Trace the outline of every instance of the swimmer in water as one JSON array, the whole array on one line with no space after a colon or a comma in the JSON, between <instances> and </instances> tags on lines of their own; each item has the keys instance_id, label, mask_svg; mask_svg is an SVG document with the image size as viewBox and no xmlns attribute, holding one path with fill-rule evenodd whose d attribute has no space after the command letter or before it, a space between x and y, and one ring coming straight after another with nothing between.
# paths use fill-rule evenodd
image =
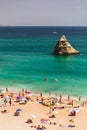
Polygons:
<instances>
[{"instance_id":1,"label":"swimmer in water","mask_svg":"<svg viewBox=\"0 0 87 130\"><path fill-rule=\"evenodd\" d=\"M55 82L58 82L58 80L59 79L55 78Z\"/></svg>"},{"instance_id":2,"label":"swimmer in water","mask_svg":"<svg viewBox=\"0 0 87 130\"><path fill-rule=\"evenodd\" d=\"M48 81L48 78L45 78L46 81Z\"/></svg>"}]
</instances>

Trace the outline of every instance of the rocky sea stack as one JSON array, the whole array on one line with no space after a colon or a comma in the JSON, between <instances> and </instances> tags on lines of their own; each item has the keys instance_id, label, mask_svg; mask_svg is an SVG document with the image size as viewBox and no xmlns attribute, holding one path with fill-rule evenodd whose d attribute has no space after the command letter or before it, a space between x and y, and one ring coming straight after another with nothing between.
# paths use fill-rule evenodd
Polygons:
<instances>
[{"instance_id":1,"label":"rocky sea stack","mask_svg":"<svg viewBox=\"0 0 87 130\"><path fill-rule=\"evenodd\" d=\"M70 43L69 43L64 35L63 35L57 43L54 50L54 55L68 55L79 54L80 52L73 48Z\"/></svg>"}]
</instances>

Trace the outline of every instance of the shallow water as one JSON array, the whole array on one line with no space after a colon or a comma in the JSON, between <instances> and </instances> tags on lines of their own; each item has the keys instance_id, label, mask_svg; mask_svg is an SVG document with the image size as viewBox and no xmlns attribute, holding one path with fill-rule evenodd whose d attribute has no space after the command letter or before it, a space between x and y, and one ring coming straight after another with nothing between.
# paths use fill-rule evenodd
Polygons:
<instances>
[{"instance_id":1,"label":"shallow water","mask_svg":"<svg viewBox=\"0 0 87 130\"><path fill-rule=\"evenodd\" d=\"M5 87L9 87L11 89L19 89L26 88L32 91L39 92L43 92L45 93L50 92L54 93L55 92L62 93L65 95L70 94L73 96L80 96L78 95L86 96L87 94L87 50L86 52L87 44L87 27L0 27L0 86L1 88ZM65 35L67 39L72 45L74 47L81 52L80 55L63 56L59 56L59 57L53 55L54 48L56 44L57 40L59 40L62 35ZM48 81L45 80L46 76L48 79ZM57 34L52 33L57 31Z\"/></svg>"}]
</instances>

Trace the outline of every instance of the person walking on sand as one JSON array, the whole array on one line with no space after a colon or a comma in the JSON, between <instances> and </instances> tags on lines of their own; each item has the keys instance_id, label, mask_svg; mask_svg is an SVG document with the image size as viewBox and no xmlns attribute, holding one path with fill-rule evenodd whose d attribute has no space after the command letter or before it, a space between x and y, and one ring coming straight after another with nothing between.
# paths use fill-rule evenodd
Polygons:
<instances>
[{"instance_id":1,"label":"person walking on sand","mask_svg":"<svg viewBox=\"0 0 87 130\"><path fill-rule=\"evenodd\" d=\"M60 94L59 102L61 105L62 101L62 95Z\"/></svg>"},{"instance_id":2,"label":"person walking on sand","mask_svg":"<svg viewBox=\"0 0 87 130\"><path fill-rule=\"evenodd\" d=\"M6 92L8 92L8 88L6 88Z\"/></svg>"},{"instance_id":3,"label":"person walking on sand","mask_svg":"<svg viewBox=\"0 0 87 130\"><path fill-rule=\"evenodd\" d=\"M79 96L79 101L81 101L81 96Z\"/></svg>"}]
</instances>

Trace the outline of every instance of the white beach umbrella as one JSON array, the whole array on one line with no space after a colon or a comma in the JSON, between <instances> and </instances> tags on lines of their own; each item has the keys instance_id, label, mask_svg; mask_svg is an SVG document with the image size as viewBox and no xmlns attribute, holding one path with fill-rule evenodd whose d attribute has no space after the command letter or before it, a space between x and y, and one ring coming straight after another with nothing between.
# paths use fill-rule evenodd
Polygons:
<instances>
[{"instance_id":1,"label":"white beach umbrella","mask_svg":"<svg viewBox=\"0 0 87 130\"><path fill-rule=\"evenodd\" d=\"M23 101L28 100L25 98L20 99Z\"/></svg>"},{"instance_id":2,"label":"white beach umbrella","mask_svg":"<svg viewBox=\"0 0 87 130\"><path fill-rule=\"evenodd\" d=\"M72 109L68 112L74 112L72 111L79 112L80 111L78 107L77 109Z\"/></svg>"},{"instance_id":3,"label":"white beach umbrella","mask_svg":"<svg viewBox=\"0 0 87 130\"><path fill-rule=\"evenodd\" d=\"M55 114L58 114L58 111L55 110L51 113Z\"/></svg>"},{"instance_id":4,"label":"white beach umbrella","mask_svg":"<svg viewBox=\"0 0 87 130\"><path fill-rule=\"evenodd\" d=\"M55 106L61 105L59 103L55 103Z\"/></svg>"},{"instance_id":5,"label":"white beach umbrella","mask_svg":"<svg viewBox=\"0 0 87 130\"><path fill-rule=\"evenodd\" d=\"M29 117L32 119L36 118L36 115L30 115Z\"/></svg>"},{"instance_id":6,"label":"white beach umbrella","mask_svg":"<svg viewBox=\"0 0 87 130\"><path fill-rule=\"evenodd\" d=\"M25 96L29 97L33 95L32 92L27 92L27 95Z\"/></svg>"}]
</instances>

